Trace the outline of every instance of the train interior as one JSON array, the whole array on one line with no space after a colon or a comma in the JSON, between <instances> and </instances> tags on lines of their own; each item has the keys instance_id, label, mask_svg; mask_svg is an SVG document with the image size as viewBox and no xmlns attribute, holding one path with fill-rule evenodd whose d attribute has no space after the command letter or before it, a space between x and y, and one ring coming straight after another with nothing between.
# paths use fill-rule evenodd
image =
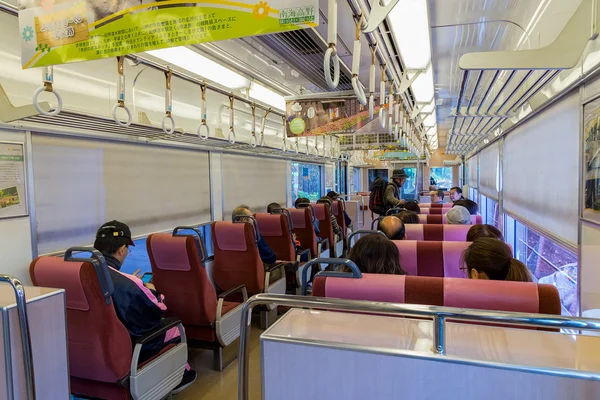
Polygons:
<instances>
[{"instance_id":1,"label":"train interior","mask_svg":"<svg viewBox=\"0 0 600 400\"><path fill-rule=\"evenodd\" d=\"M180 2L33 0L0 0L0 169L0 371L1 399L240 399L290 400L301 399L600 399L600 81L600 8L597 0L303 0ZM145 29L169 26L175 12L195 15L211 7L246 21L239 34L217 33L196 43L149 45L141 51L103 54L101 49L88 59L61 50L66 45L90 52L74 42L82 19L90 39L108 31L113 42L134 43L141 30L109 31L155 13ZM469 239L474 227L497 230L497 239ZM385 226L402 223L402 237L391 237ZM383 258L383 248L392 255L370 270L367 258ZM490 262L487 257L496 244L504 254ZM469 265L479 246L484 246L477 265ZM47 20L49 10L55 10L62 20ZM70 18L66 7L86 11ZM523 279L511 278L520 266ZM218 19L226 33L228 22Z\"/></svg>"}]
</instances>

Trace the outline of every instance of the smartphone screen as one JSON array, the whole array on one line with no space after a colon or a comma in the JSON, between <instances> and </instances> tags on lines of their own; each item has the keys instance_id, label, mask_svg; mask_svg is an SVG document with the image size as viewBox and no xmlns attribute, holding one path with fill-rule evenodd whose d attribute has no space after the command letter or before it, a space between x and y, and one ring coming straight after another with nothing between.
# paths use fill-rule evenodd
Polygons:
<instances>
[{"instance_id":1,"label":"smartphone screen","mask_svg":"<svg viewBox=\"0 0 600 400\"><path fill-rule=\"evenodd\" d=\"M142 281L145 283L150 283L150 282L152 278L152 273L150 272L146 272L148 273L144 273L144 275L142 277Z\"/></svg>"}]
</instances>

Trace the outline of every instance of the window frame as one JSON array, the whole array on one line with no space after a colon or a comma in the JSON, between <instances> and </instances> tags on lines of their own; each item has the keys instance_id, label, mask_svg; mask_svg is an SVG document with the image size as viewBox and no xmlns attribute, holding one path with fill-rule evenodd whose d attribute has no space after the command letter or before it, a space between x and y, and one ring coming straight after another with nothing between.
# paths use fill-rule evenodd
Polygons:
<instances>
[{"instance_id":1,"label":"window frame","mask_svg":"<svg viewBox=\"0 0 600 400\"><path fill-rule=\"evenodd\" d=\"M300 171L300 167L304 165L308 166L317 167L319 176L319 189L317 197L319 197L315 201L319 198L325 195L325 174L324 165L320 164L304 162L296 161L291 161L290 170L290 181L291 203L293 204L298 197L298 196L294 197L294 179L293 174L294 164L298 164L298 175ZM334 185L335 183L335 177L336 169L334 166Z\"/></svg>"}]
</instances>

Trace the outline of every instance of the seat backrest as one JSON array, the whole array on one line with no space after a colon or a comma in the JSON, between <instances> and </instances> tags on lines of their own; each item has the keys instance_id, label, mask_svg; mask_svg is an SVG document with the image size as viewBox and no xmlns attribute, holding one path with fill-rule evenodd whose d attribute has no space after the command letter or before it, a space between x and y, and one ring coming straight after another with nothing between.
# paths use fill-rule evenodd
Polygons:
<instances>
[{"instance_id":1,"label":"seat backrest","mask_svg":"<svg viewBox=\"0 0 600 400\"><path fill-rule=\"evenodd\" d=\"M299 209L289 208L288 210L291 215L293 223L293 230L301 244L303 250L310 249L312 257L317 257L317 236L314 230L312 219L312 212L310 208L303 208Z\"/></svg>"},{"instance_id":2,"label":"seat backrest","mask_svg":"<svg viewBox=\"0 0 600 400\"><path fill-rule=\"evenodd\" d=\"M334 200L336 201L332 201L332 212L335 217L338 224L341 227L343 235L345 236L346 229L346 225L344 215L345 205L343 201L339 200Z\"/></svg>"},{"instance_id":3,"label":"seat backrest","mask_svg":"<svg viewBox=\"0 0 600 400\"><path fill-rule=\"evenodd\" d=\"M211 225L214 248L213 278L217 287L223 291L245 284L249 295L264 291L264 267L258 249L252 224L240 222L218 221Z\"/></svg>"},{"instance_id":4,"label":"seat backrest","mask_svg":"<svg viewBox=\"0 0 600 400\"><path fill-rule=\"evenodd\" d=\"M446 214L418 214L419 219L419 223L424 224L447 224ZM471 215L471 225L478 224L482 224L482 215Z\"/></svg>"},{"instance_id":5,"label":"seat backrest","mask_svg":"<svg viewBox=\"0 0 600 400\"><path fill-rule=\"evenodd\" d=\"M471 225L480 224L482 224L482 216L480 215L471 215ZM442 222L443 224L447 224L447 219L445 213L442 216Z\"/></svg>"},{"instance_id":6,"label":"seat backrest","mask_svg":"<svg viewBox=\"0 0 600 400\"><path fill-rule=\"evenodd\" d=\"M453 204L454 203L430 203L426 205L424 203L424 206L428 206L430 208L452 208Z\"/></svg>"},{"instance_id":7,"label":"seat backrest","mask_svg":"<svg viewBox=\"0 0 600 400\"><path fill-rule=\"evenodd\" d=\"M334 238L334 234L332 225L331 220L330 207L326 204L313 204L313 208L315 213L315 216L319 222L319 229L320 231L319 236L323 239L327 239L331 247L335 247Z\"/></svg>"},{"instance_id":8,"label":"seat backrest","mask_svg":"<svg viewBox=\"0 0 600 400\"><path fill-rule=\"evenodd\" d=\"M200 326L207 326L215 322L217 299L216 292L209 278L205 267L202 261L201 247L199 237L190 235L180 236L175 236L165 233L158 233L147 236L147 249L152 268L153 276L152 282L160 293L164 294L167 307L167 316L180 318L185 325Z\"/></svg>"},{"instance_id":9,"label":"seat backrest","mask_svg":"<svg viewBox=\"0 0 600 400\"><path fill-rule=\"evenodd\" d=\"M414 276L390 275L362 274L362 278L350 278L330 277L317 275L313 284L313 296L360 300L390 302L442 306L488 310L549 314L560 315L561 311L560 299L558 291L553 285L522 282L479 280L456 278L441 278Z\"/></svg>"},{"instance_id":10,"label":"seat backrest","mask_svg":"<svg viewBox=\"0 0 600 400\"><path fill-rule=\"evenodd\" d=\"M466 237L468 232L471 227L470 225L454 225L432 224L406 224L405 226L407 238L408 240L429 241L466 241Z\"/></svg>"},{"instance_id":11,"label":"seat backrest","mask_svg":"<svg viewBox=\"0 0 600 400\"><path fill-rule=\"evenodd\" d=\"M68 347L70 376L79 378L110 383L114 383L123 378L130 372L132 349L131 339L128 332L117 316L112 301L107 305L95 268L90 261L64 261L61 257L43 256L35 259L30 265L30 274L33 285L65 289L66 295Z\"/></svg>"},{"instance_id":12,"label":"seat backrest","mask_svg":"<svg viewBox=\"0 0 600 400\"><path fill-rule=\"evenodd\" d=\"M467 242L425 241L409 240L404 240L400 241L393 241L399 250L401 267L408 275L415 276L448 277L466 277L465 272L460 269L460 258L463 251L471 244Z\"/></svg>"},{"instance_id":13,"label":"seat backrest","mask_svg":"<svg viewBox=\"0 0 600 400\"><path fill-rule=\"evenodd\" d=\"M255 218L262 236L268 245L276 255L278 260L289 261L294 261L296 257L295 244L292 239L289 223L286 215L282 214L255 213Z\"/></svg>"}]
</instances>

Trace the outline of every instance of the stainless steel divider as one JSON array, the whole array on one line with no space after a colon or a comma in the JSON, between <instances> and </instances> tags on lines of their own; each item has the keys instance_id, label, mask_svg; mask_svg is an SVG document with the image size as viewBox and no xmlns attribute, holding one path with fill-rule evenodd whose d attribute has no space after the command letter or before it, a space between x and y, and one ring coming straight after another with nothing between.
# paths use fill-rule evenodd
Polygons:
<instances>
[{"instance_id":1,"label":"stainless steel divider","mask_svg":"<svg viewBox=\"0 0 600 400\"><path fill-rule=\"evenodd\" d=\"M24 288L21 282L15 277L8 275L0 275L0 282L6 282L10 284L15 291L17 310L21 335L21 339L23 355L23 359L27 400L35 400L36 397L35 392L34 371L29 328L28 322L26 301Z\"/></svg>"},{"instance_id":2,"label":"stainless steel divider","mask_svg":"<svg viewBox=\"0 0 600 400\"><path fill-rule=\"evenodd\" d=\"M445 323L447 319L476 322L516 325L531 327L560 328L582 330L600 330L600 320L585 318L571 318L553 315L520 313L467 309L447 307L375 302L317 297L268 294L258 294L249 299L243 306L241 322L238 379L238 400L248 400L248 353L252 311L255 306L271 304L282 306L301 308L314 308L338 311L355 311L363 313L405 316L432 317L434 323L433 336L433 351L441 356L445 355Z\"/></svg>"}]
</instances>

